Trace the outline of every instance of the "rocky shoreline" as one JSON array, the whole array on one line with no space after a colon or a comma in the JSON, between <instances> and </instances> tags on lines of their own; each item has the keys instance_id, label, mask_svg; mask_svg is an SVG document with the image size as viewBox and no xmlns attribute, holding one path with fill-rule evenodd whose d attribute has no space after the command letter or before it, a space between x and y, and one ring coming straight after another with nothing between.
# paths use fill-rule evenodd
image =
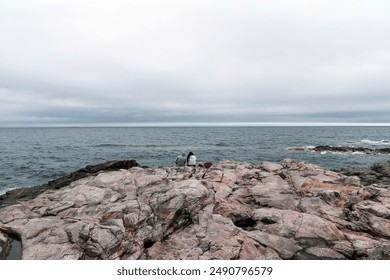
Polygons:
<instances>
[{"instance_id":1,"label":"rocky shoreline","mask_svg":"<svg viewBox=\"0 0 390 280\"><path fill-rule=\"evenodd\" d=\"M371 168L363 168L345 169L339 171L346 176L356 176L360 178L362 184L367 186L369 185L388 187L390 184L390 161L388 162L378 163L373 165Z\"/></svg>"},{"instance_id":2,"label":"rocky shoreline","mask_svg":"<svg viewBox=\"0 0 390 280\"><path fill-rule=\"evenodd\" d=\"M343 146L339 147L324 145L326 146L316 146L313 151L320 152L331 152L350 153L354 153L373 154L371 155L380 154L390 154L390 148L375 148L377 149L362 147L357 147Z\"/></svg>"},{"instance_id":3,"label":"rocky shoreline","mask_svg":"<svg viewBox=\"0 0 390 280\"><path fill-rule=\"evenodd\" d=\"M311 151L319 153L357 153L371 155L377 155L381 154L385 155L390 154L390 148L372 148L362 147L342 146L338 146L320 145L320 146L298 147L293 147L289 148L290 150L299 151Z\"/></svg>"},{"instance_id":4,"label":"rocky shoreline","mask_svg":"<svg viewBox=\"0 0 390 280\"><path fill-rule=\"evenodd\" d=\"M88 167L39 187L11 191L0 197L0 259L7 259L11 252L17 255L15 247L20 240L20 258L25 259L255 259L390 259L390 163L379 164L369 170L331 171L306 162L299 162L287 159L280 163L263 162L259 165L229 161L200 166L179 168L172 167L160 168L140 167L136 161L116 161Z\"/></svg>"}]
</instances>

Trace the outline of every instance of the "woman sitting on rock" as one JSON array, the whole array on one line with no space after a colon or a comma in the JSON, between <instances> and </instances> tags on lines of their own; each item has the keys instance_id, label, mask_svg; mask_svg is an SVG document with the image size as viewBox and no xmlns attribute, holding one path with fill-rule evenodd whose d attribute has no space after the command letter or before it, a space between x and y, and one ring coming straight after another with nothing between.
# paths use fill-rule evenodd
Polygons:
<instances>
[{"instance_id":1,"label":"woman sitting on rock","mask_svg":"<svg viewBox=\"0 0 390 280\"><path fill-rule=\"evenodd\" d=\"M196 156L191 152L190 151L187 157L187 161L186 159L187 166L194 166L195 168L196 164Z\"/></svg>"}]
</instances>

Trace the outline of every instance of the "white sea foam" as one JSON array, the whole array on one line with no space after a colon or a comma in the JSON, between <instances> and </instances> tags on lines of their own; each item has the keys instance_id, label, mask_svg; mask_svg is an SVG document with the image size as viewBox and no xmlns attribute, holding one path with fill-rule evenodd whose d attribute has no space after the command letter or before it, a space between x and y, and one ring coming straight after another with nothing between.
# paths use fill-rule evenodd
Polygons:
<instances>
[{"instance_id":1,"label":"white sea foam","mask_svg":"<svg viewBox=\"0 0 390 280\"><path fill-rule=\"evenodd\" d=\"M358 151L354 151L356 152L353 152L350 154L355 155L365 155L366 153Z\"/></svg>"},{"instance_id":2,"label":"white sea foam","mask_svg":"<svg viewBox=\"0 0 390 280\"><path fill-rule=\"evenodd\" d=\"M0 189L0 195L2 195L9 191L21 188L22 187L8 187L10 188Z\"/></svg>"},{"instance_id":3,"label":"white sea foam","mask_svg":"<svg viewBox=\"0 0 390 280\"><path fill-rule=\"evenodd\" d=\"M373 145L390 145L390 141L385 139L383 140L375 140L363 139L365 140L361 140L361 142L366 144Z\"/></svg>"},{"instance_id":4,"label":"white sea foam","mask_svg":"<svg viewBox=\"0 0 390 280\"><path fill-rule=\"evenodd\" d=\"M335 155L342 155L342 156L350 154L347 152L331 151L321 151L320 154L323 155L328 155L326 154Z\"/></svg>"},{"instance_id":5,"label":"white sea foam","mask_svg":"<svg viewBox=\"0 0 390 280\"><path fill-rule=\"evenodd\" d=\"M308 150L311 150L315 149L316 146L305 146L304 148Z\"/></svg>"}]
</instances>

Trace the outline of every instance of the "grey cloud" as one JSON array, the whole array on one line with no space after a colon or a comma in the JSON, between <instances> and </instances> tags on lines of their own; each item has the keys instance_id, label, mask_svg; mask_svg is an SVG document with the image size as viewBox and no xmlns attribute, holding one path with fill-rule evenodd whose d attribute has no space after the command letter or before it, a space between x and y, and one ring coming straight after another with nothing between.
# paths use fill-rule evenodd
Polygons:
<instances>
[{"instance_id":1,"label":"grey cloud","mask_svg":"<svg viewBox=\"0 0 390 280\"><path fill-rule=\"evenodd\" d=\"M390 46L390 22L388 15L390 4L386 1L354 1L353 5L343 1L308 1L304 0L248 1L152 1L57 1L39 0L34 4L21 0L17 4L11 1L0 3L0 35L2 39L0 46L0 125L101 123L221 121L257 122L314 121L355 122L390 122L389 106Z\"/></svg>"}]
</instances>

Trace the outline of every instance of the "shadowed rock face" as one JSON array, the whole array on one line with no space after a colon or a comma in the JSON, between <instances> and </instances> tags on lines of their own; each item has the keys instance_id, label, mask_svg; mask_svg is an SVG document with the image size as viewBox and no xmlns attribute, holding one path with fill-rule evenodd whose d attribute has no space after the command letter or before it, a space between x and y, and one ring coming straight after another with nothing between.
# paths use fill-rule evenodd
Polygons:
<instances>
[{"instance_id":1,"label":"shadowed rock face","mask_svg":"<svg viewBox=\"0 0 390 280\"><path fill-rule=\"evenodd\" d=\"M265 162L259 166L243 163L225 161L212 165L207 171L204 167L190 168L142 168L132 165L125 168L97 172L66 183L59 188L46 189L28 199L4 198L0 214L0 241L8 242L6 236L16 236L21 240L23 249L22 259L338 259L390 259L390 190L386 187L362 186L358 177L352 177L326 170L308 163L285 160L281 164Z\"/></svg>"}]
</instances>

